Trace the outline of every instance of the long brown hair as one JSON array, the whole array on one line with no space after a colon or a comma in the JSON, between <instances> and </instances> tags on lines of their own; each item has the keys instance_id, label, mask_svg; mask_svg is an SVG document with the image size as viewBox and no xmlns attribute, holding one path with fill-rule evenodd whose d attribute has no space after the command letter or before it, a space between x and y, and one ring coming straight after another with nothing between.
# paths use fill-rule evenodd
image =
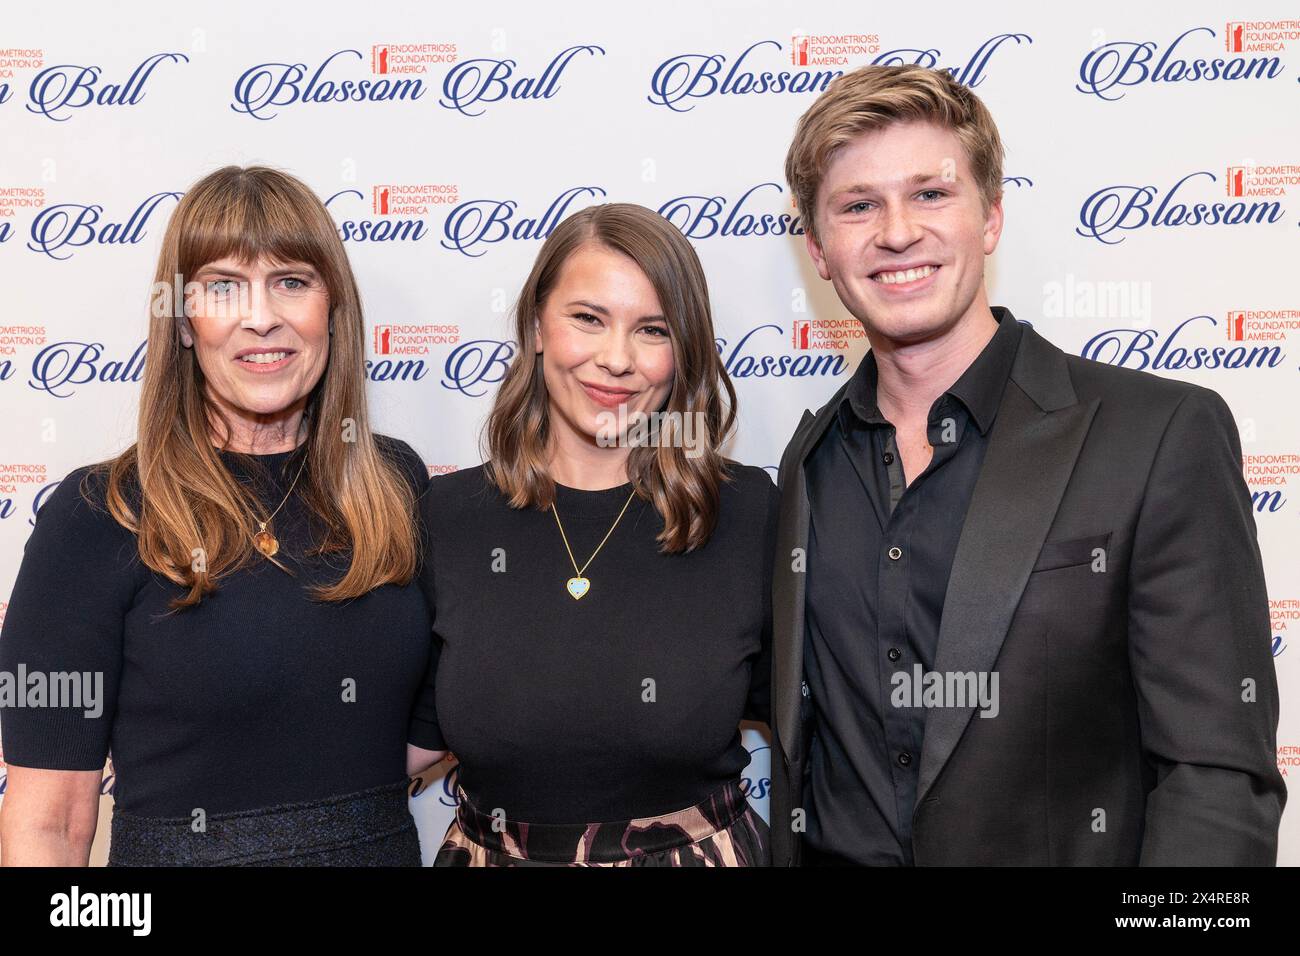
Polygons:
<instances>
[{"instance_id":1,"label":"long brown hair","mask_svg":"<svg viewBox=\"0 0 1300 956\"><path fill-rule=\"evenodd\" d=\"M203 177L186 192L168 223L158 260L155 290L188 280L204 265L230 255L242 261L307 262L319 272L328 291L333 332L326 367L306 406L305 466L297 486L306 507L319 520L325 535L313 555L351 551L348 569L336 583L310 588L313 599L343 602L385 583L406 584L413 576L418 560L412 489L398 468L378 448L368 422L364 365L364 324L358 288L329 212L305 184L284 172L261 166L228 166ZM97 469L107 475L107 505L115 520L136 534L142 563L189 591L170 603L175 610L196 605L225 577L254 559L253 539L260 507L246 488L227 471L213 442L214 423L223 424L227 443L232 432L229 421L209 397L195 350L183 347L174 309L154 309L150 320L136 444Z\"/></svg>"},{"instance_id":2,"label":"long brown hair","mask_svg":"<svg viewBox=\"0 0 1300 956\"><path fill-rule=\"evenodd\" d=\"M542 364L535 350L535 322L567 259L582 246L594 242L628 256L641 268L654 288L670 333L675 365L674 381L663 412L703 416L704 434L693 436L701 445L698 457L688 456L679 442L660 442L633 447L626 467L637 494L653 503L665 522L658 539L664 552L677 553L703 546L717 524L721 482L728 479L720 450L734 426L736 395L717 350L705 275L694 250L679 230L653 211L635 204L617 203L589 207L568 217L548 236L524 285L515 309L518 351L499 388L487 426L489 461L487 474L514 507L548 508L554 501L556 485L546 469L549 437L548 400Z\"/></svg>"}]
</instances>

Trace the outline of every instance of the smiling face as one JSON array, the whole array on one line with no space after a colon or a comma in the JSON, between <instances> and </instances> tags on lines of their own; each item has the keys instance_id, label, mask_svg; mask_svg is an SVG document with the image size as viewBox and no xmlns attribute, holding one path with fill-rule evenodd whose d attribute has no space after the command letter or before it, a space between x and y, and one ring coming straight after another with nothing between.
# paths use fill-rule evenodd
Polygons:
<instances>
[{"instance_id":1,"label":"smiling face","mask_svg":"<svg viewBox=\"0 0 1300 956\"><path fill-rule=\"evenodd\" d=\"M951 130L926 122L906 122L863 133L839 149L828 164L817 192L815 219L819 238L806 235L807 246L821 277L830 280L847 309L862 322L867 332L901 344L920 342L946 334L965 319L988 311L983 279L985 257L994 251L1003 225L1000 199L985 210L963 145Z\"/></svg>"},{"instance_id":2,"label":"smiling face","mask_svg":"<svg viewBox=\"0 0 1300 956\"><path fill-rule=\"evenodd\" d=\"M312 390L320 380L329 358L329 293L317 270L303 263L243 262L227 257L207 264L194 273L191 280L198 291L186 303L192 318L182 320L182 343L195 349L210 399L224 412L239 432L235 444L251 444L251 438L261 432L286 432L292 448L297 442L297 425Z\"/></svg>"},{"instance_id":3,"label":"smiling face","mask_svg":"<svg viewBox=\"0 0 1300 956\"><path fill-rule=\"evenodd\" d=\"M553 287L539 309L535 350L541 357L552 431L558 441L574 438L595 445L604 423L624 405L630 418L634 412L650 413L662 409L671 391L675 366L672 340L655 289L641 268L630 257L598 244L589 243L576 249L563 264Z\"/></svg>"}]
</instances>

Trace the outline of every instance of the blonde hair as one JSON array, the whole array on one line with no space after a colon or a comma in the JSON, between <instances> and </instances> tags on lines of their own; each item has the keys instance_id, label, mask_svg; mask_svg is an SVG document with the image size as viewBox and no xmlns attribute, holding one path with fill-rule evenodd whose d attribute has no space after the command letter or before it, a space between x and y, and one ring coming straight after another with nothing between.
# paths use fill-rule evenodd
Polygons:
<instances>
[{"instance_id":1,"label":"blonde hair","mask_svg":"<svg viewBox=\"0 0 1300 956\"><path fill-rule=\"evenodd\" d=\"M487 473L512 507L548 508L555 499L555 483L546 470L549 435L549 404L540 357L536 354L535 323L568 258L583 246L593 242L628 256L641 268L656 291L669 332L675 364L674 380L664 411L685 416L703 412L704 434L692 436L700 445L698 457L688 456L678 441L635 446L629 454L627 470L637 494L653 503L665 522L658 539L664 553L689 551L706 543L717 523L721 481L728 480L719 450L734 426L735 392L718 353L704 272L692 247L677 228L649 209L635 204L615 203L589 207L568 217L548 236L524 285L515 309L518 353L504 377L486 427L489 460Z\"/></svg>"},{"instance_id":2,"label":"blonde hair","mask_svg":"<svg viewBox=\"0 0 1300 956\"><path fill-rule=\"evenodd\" d=\"M324 601L347 601L386 583L406 584L413 576L418 562L413 490L398 466L379 450L368 423L364 366L364 321L356 283L334 223L321 201L298 179L272 168L226 166L201 179L187 191L168 222L158 259L155 289L188 280L204 265L231 255L241 261L307 262L318 271L328 291L332 328L327 366L309 398L306 411L305 467L296 487L324 534L313 554L351 552L347 570L337 582L310 588L313 598ZM181 345L178 316L156 308L150 320L136 444L87 475L107 474L107 506L116 521L136 534L142 563L189 592L171 602L173 610L197 605L226 576L254 560L253 536L262 507L224 465L213 442L214 424L222 423L228 443L231 423L209 397L195 351ZM350 419L351 441L343 440L343 428ZM202 548L203 562L191 558L195 548Z\"/></svg>"},{"instance_id":3,"label":"blonde hair","mask_svg":"<svg viewBox=\"0 0 1300 956\"><path fill-rule=\"evenodd\" d=\"M815 203L823 175L837 150L861 134L902 122L927 121L951 130L965 148L985 212L1001 196L1004 148L991 114L979 98L945 71L913 65L901 66L872 65L860 68L836 78L801 117L786 158L785 173L806 230L816 240Z\"/></svg>"}]
</instances>

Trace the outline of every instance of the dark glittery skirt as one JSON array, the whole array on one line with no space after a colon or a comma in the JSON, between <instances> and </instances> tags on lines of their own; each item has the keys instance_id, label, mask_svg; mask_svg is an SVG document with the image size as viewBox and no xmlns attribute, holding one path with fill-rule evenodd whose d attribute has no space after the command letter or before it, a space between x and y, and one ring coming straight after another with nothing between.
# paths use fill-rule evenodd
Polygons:
<instances>
[{"instance_id":1,"label":"dark glittery skirt","mask_svg":"<svg viewBox=\"0 0 1300 956\"><path fill-rule=\"evenodd\" d=\"M471 804L462 789L458 788L459 806L436 858L434 866L590 866L705 867L770 865L769 825L751 808L738 781L732 781L697 805L658 816L614 822L579 824L531 824L492 816Z\"/></svg>"},{"instance_id":2,"label":"dark glittery skirt","mask_svg":"<svg viewBox=\"0 0 1300 956\"><path fill-rule=\"evenodd\" d=\"M408 807L406 779L392 784L309 802L285 804L234 813L207 815L202 831L195 832L192 818L158 818L135 815L114 806L108 866L421 866L421 857L417 831Z\"/></svg>"}]
</instances>

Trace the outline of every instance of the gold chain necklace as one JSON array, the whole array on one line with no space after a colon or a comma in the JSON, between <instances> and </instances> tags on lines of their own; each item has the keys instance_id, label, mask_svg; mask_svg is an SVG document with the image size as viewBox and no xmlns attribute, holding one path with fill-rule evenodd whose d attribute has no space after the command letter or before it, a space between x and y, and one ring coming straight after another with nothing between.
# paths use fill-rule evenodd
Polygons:
<instances>
[{"instance_id":1,"label":"gold chain necklace","mask_svg":"<svg viewBox=\"0 0 1300 956\"><path fill-rule=\"evenodd\" d=\"M579 600L589 592L591 583L589 579L583 576L586 569L591 563L609 538L626 511L636 493L635 486L618 516L602 540L585 563L579 568L568 542L554 502L551 508L575 572L575 576L566 581L566 590L575 600Z\"/></svg>"},{"instance_id":2,"label":"gold chain necklace","mask_svg":"<svg viewBox=\"0 0 1300 956\"><path fill-rule=\"evenodd\" d=\"M268 558L272 557L279 551L279 543L275 536L267 530L267 525L274 517L287 501L302 474L308 459L304 455L304 460L288 490L284 498L272 513L264 520L259 522L259 531L253 535L253 540L256 548Z\"/></svg>"}]
</instances>

